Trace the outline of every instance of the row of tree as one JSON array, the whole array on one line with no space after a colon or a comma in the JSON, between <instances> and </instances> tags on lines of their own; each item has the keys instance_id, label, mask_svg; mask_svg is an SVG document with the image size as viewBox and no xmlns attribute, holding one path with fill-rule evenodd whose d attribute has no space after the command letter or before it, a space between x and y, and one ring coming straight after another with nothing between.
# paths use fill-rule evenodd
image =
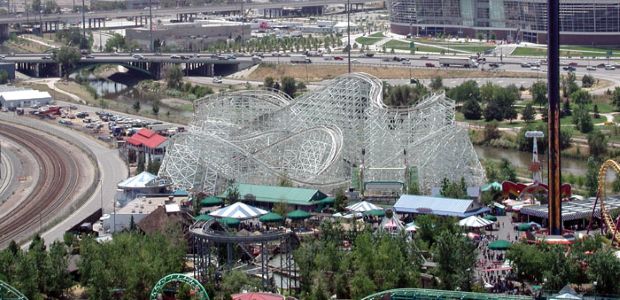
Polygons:
<instances>
[{"instance_id":1,"label":"row of tree","mask_svg":"<svg viewBox=\"0 0 620 300\"><path fill-rule=\"evenodd\" d=\"M180 228L169 227L165 232L148 235L131 232L116 234L111 242L99 243L89 236L79 240L69 234L65 236L64 242L56 241L47 249L44 240L37 235L30 244L28 251L22 251L18 245L13 242L8 247L0 252L0 279L15 287L30 299L63 299L68 297L67 291L78 282L87 289L88 299L111 299L114 292L121 292L125 299L148 299L150 290L159 279L167 274L183 271L186 249L186 244ZM68 269L71 253L80 254L77 264L79 270L79 280L70 274Z\"/></svg>"},{"instance_id":2,"label":"row of tree","mask_svg":"<svg viewBox=\"0 0 620 300\"><path fill-rule=\"evenodd\" d=\"M301 92L305 91L307 87L302 81L298 81L294 78L289 76L285 76L280 79L280 81L276 81L273 77L268 76L264 80L263 84L264 88L277 90L281 91L286 94L292 98L295 98Z\"/></svg>"}]
</instances>

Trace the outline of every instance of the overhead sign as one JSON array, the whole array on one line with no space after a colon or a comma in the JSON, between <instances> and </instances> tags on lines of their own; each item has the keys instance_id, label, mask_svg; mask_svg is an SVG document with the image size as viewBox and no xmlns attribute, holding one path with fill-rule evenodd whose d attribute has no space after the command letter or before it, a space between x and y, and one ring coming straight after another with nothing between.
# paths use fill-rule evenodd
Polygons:
<instances>
[{"instance_id":1,"label":"overhead sign","mask_svg":"<svg viewBox=\"0 0 620 300\"><path fill-rule=\"evenodd\" d=\"M525 137L530 138L540 138L544 137L544 133L540 131L528 131L525 133Z\"/></svg>"}]
</instances>

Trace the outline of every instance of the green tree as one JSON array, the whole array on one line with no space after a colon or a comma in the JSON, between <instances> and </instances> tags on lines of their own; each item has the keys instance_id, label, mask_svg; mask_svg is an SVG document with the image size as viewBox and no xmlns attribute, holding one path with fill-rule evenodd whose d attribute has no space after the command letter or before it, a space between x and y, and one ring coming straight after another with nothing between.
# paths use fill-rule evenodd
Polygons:
<instances>
[{"instance_id":1,"label":"green tree","mask_svg":"<svg viewBox=\"0 0 620 300\"><path fill-rule=\"evenodd\" d=\"M0 70L0 84L7 84L8 82L8 75L7 71L3 70Z\"/></svg>"},{"instance_id":2,"label":"green tree","mask_svg":"<svg viewBox=\"0 0 620 300\"><path fill-rule=\"evenodd\" d=\"M476 81L472 80L469 80L462 83L462 84L451 89L447 92L447 96L452 99L456 101L457 103L462 102L466 102L464 101L471 100L480 101L481 97L481 92Z\"/></svg>"},{"instance_id":3,"label":"green tree","mask_svg":"<svg viewBox=\"0 0 620 300\"><path fill-rule=\"evenodd\" d=\"M161 161L157 160L153 161L149 161L147 168L147 171L152 174L158 174L159 170L161 166Z\"/></svg>"},{"instance_id":4,"label":"green tree","mask_svg":"<svg viewBox=\"0 0 620 300\"><path fill-rule=\"evenodd\" d=\"M601 163L592 156L590 156L587 161L587 169L585 183L586 189L587 187L588 196L596 196L597 191L598 187L598 171Z\"/></svg>"},{"instance_id":5,"label":"green tree","mask_svg":"<svg viewBox=\"0 0 620 300\"><path fill-rule=\"evenodd\" d=\"M535 113L534 109L531 104L528 103L525 107L522 112L522 118L527 124L535 119Z\"/></svg>"},{"instance_id":6,"label":"green tree","mask_svg":"<svg viewBox=\"0 0 620 300\"><path fill-rule=\"evenodd\" d=\"M240 199L240 195L237 184L234 180L230 180L229 179L228 184L226 191L226 198L228 201L228 205L238 202Z\"/></svg>"},{"instance_id":7,"label":"green tree","mask_svg":"<svg viewBox=\"0 0 620 300\"><path fill-rule=\"evenodd\" d=\"M252 291L257 291L261 287L260 280L250 277L245 273L241 271L237 270L232 270L225 273L222 279L221 288L224 294L232 294L240 292L242 289Z\"/></svg>"},{"instance_id":8,"label":"green tree","mask_svg":"<svg viewBox=\"0 0 620 300\"><path fill-rule=\"evenodd\" d=\"M573 123L579 131L583 133L587 133L591 132L594 128L594 124L586 106L582 104L577 106L573 113Z\"/></svg>"},{"instance_id":9,"label":"green tree","mask_svg":"<svg viewBox=\"0 0 620 300\"><path fill-rule=\"evenodd\" d=\"M432 78L429 86L433 91L437 91L443 88L443 81L441 76L436 76Z\"/></svg>"},{"instance_id":10,"label":"green tree","mask_svg":"<svg viewBox=\"0 0 620 300\"><path fill-rule=\"evenodd\" d=\"M592 97L589 92L586 91L581 89L579 89L576 91L569 95L571 100L572 101L579 106L584 106L590 104L592 101Z\"/></svg>"},{"instance_id":11,"label":"green tree","mask_svg":"<svg viewBox=\"0 0 620 300\"><path fill-rule=\"evenodd\" d=\"M477 252L474 244L469 241L459 233L455 233L447 231L443 231L438 234L434 249L434 259L437 264L436 272L441 281L440 287L443 289L452 290L458 288L463 291L470 291L474 272Z\"/></svg>"},{"instance_id":12,"label":"green tree","mask_svg":"<svg viewBox=\"0 0 620 300\"><path fill-rule=\"evenodd\" d=\"M468 100L463 104L462 108L462 112L466 120L478 120L481 118L482 110L478 102L479 101L472 100Z\"/></svg>"},{"instance_id":13,"label":"green tree","mask_svg":"<svg viewBox=\"0 0 620 300\"><path fill-rule=\"evenodd\" d=\"M609 249L595 251L588 260L588 276L592 282L596 282L596 292L600 294L606 294L611 295L620 293L620 285L618 285L617 279L620 278L620 264L618 263L618 259L615 255L614 252Z\"/></svg>"},{"instance_id":14,"label":"green tree","mask_svg":"<svg viewBox=\"0 0 620 300\"><path fill-rule=\"evenodd\" d=\"M348 206L348 199L342 189L338 189L335 194L334 205L334 209L339 212L341 212L345 211L346 206Z\"/></svg>"},{"instance_id":15,"label":"green tree","mask_svg":"<svg viewBox=\"0 0 620 300\"><path fill-rule=\"evenodd\" d=\"M582 78L582 87L587 88L589 88L593 86L595 82L595 78L592 76L588 74L584 74Z\"/></svg>"},{"instance_id":16,"label":"green tree","mask_svg":"<svg viewBox=\"0 0 620 300\"><path fill-rule=\"evenodd\" d=\"M70 73L75 67L80 60L81 56L80 52L77 48L65 46L62 46L56 53L55 58L54 56L56 62L61 65L62 74L67 79Z\"/></svg>"},{"instance_id":17,"label":"green tree","mask_svg":"<svg viewBox=\"0 0 620 300\"><path fill-rule=\"evenodd\" d=\"M286 76L281 79L282 85L282 91L286 94L290 96L292 98L294 98L297 91L297 87L295 79L291 77L287 76Z\"/></svg>"},{"instance_id":18,"label":"green tree","mask_svg":"<svg viewBox=\"0 0 620 300\"><path fill-rule=\"evenodd\" d=\"M530 89L530 94L531 92L533 102L537 104L541 107L547 105L548 101L547 94L547 84L543 81L537 81L532 85Z\"/></svg>"},{"instance_id":19,"label":"green tree","mask_svg":"<svg viewBox=\"0 0 620 300\"><path fill-rule=\"evenodd\" d=\"M293 184L288 175L288 174L284 173L286 174L281 175L279 179L278 185L282 187L293 187Z\"/></svg>"},{"instance_id":20,"label":"green tree","mask_svg":"<svg viewBox=\"0 0 620 300\"><path fill-rule=\"evenodd\" d=\"M31 11L36 12L34 13L39 13L42 9L42 4L41 0L32 0L31 5Z\"/></svg>"},{"instance_id":21,"label":"green tree","mask_svg":"<svg viewBox=\"0 0 620 300\"><path fill-rule=\"evenodd\" d=\"M605 135L599 130L593 130L588 136L588 141L589 151L590 155L600 160L607 152L607 140Z\"/></svg>"},{"instance_id":22,"label":"green tree","mask_svg":"<svg viewBox=\"0 0 620 300\"><path fill-rule=\"evenodd\" d=\"M165 73L165 77L168 88L175 89L179 89L183 83L183 73L179 65L178 64L174 64L166 69Z\"/></svg>"},{"instance_id":23,"label":"green tree","mask_svg":"<svg viewBox=\"0 0 620 300\"><path fill-rule=\"evenodd\" d=\"M620 87L616 87L613 92L612 95L611 102L616 106L616 110L620 110Z\"/></svg>"},{"instance_id":24,"label":"green tree","mask_svg":"<svg viewBox=\"0 0 620 300\"><path fill-rule=\"evenodd\" d=\"M137 167L136 171L138 174L144 171L145 171L145 157L144 153L140 153L138 156Z\"/></svg>"},{"instance_id":25,"label":"green tree","mask_svg":"<svg viewBox=\"0 0 620 300\"><path fill-rule=\"evenodd\" d=\"M500 169L500 175L502 180L506 180L514 182L516 182L516 173L515 169L512 165L508 159L502 158L500 164L499 171Z\"/></svg>"},{"instance_id":26,"label":"green tree","mask_svg":"<svg viewBox=\"0 0 620 300\"><path fill-rule=\"evenodd\" d=\"M264 85L264 87L269 89L273 88L275 81L273 77L267 76L269 77L265 77L263 85Z\"/></svg>"},{"instance_id":27,"label":"green tree","mask_svg":"<svg viewBox=\"0 0 620 300\"><path fill-rule=\"evenodd\" d=\"M107 39L105 46L105 52L123 51L127 51L128 50L128 46L124 36L118 33L114 33L112 36Z\"/></svg>"},{"instance_id":28,"label":"green tree","mask_svg":"<svg viewBox=\"0 0 620 300\"><path fill-rule=\"evenodd\" d=\"M152 111L155 116L157 116L158 115L160 110L159 101L160 100L156 99L152 102Z\"/></svg>"},{"instance_id":29,"label":"green tree","mask_svg":"<svg viewBox=\"0 0 620 300\"><path fill-rule=\"evenodd\" d=\"M140 101L138 100L136 100L132 106L132 107L137 114L140 111L141 107Z\"/></svg>"},{"instance_id":30,"label":"green tree","mask_svg":"<svg viewBox=\"0 0 620 300\"><path fill-rule=\"evenodd\" d=\"M61 298L65 290L67 290L72 284L69 274L67 270L69 264L68 259L68 254L65 245L59 241L55 241L50 247L49 252L49 258L45 267L46 279L46 287L45 294L54 298Z\"/></svg>"}]
</instances>

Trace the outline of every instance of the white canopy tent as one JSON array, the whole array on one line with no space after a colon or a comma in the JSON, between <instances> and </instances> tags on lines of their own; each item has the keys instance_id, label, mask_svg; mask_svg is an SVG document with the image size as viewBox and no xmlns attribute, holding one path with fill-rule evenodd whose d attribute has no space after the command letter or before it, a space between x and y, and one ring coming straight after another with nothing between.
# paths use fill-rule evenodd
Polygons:
<instances>
[{"instance_id":1,"label":"white canopy tent","mask_svg":"<svg viewBox=\"0 0 620 300\"><path fill-rule=\"evenodd\" d=\"M157 177L157 176L145 171L133 177L131 177L119 183L117 186L122 189L143 188L154 186L157 186L152 184Z\"/></svg>"},{"instance_id":2,"label":"white canopy tent","mask_svg":"<svg viewBox=\"0 0 620 300\"><path fill-rule=\"evenodd\" d=\"M485 227L490 225L493 224L493 221L487 220L483 218L476 216L471 216L466 218L459 221L458 224L463 227L478 228Z\"/></svg>"},{"instance_id":3,"label":"white canopy tent","mask_svg":"<svg viewBox=\"0 0 620 300\"><path fill-rule=\"evenodd\" d=\"M362 201L355 204L350 205L345 208L350 211L360 212L364 212L374 210L382 210L382 208L375 205L366 201Z\"/></svg>"},{"instance_id":4,"label":"white canopy tent","mask_svg":"<svg viewBox=\"0 0 620 300\"><path fill-rule=\"evenodd\" d=\"M225 217L235 218L240 220L256 218L268 213L268 211L251 206L248 205L241 202L237 202L233 204L210 213L211 216L224 218Z\"/></svg>"}]
</instances>

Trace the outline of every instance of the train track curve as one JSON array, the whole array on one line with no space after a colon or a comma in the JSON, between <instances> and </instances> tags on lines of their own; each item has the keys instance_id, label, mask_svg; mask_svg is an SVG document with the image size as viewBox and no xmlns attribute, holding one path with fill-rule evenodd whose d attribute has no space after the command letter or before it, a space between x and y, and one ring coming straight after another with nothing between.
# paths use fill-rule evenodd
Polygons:
<instances>
[{"instance_id":1,"label":"train track curve","mask_svg":"<svg viewBox=\"0 0 620 300\"><path fill-rule=\"evenodd\" d=\"M31 153L39 167L39 177L32 190L19 205L15 207L11 213L4 216L0 221L0 245L6 245L9 241L24 238L39 230L41 226L53 219L62 212L62 209L71 203L72 195L78 189L80 172L78 164L67 152L66 148L55 142L54 138L15 126L0 122L0 135L12 140L24 150Z\"/></svg>"}]
</instances>

